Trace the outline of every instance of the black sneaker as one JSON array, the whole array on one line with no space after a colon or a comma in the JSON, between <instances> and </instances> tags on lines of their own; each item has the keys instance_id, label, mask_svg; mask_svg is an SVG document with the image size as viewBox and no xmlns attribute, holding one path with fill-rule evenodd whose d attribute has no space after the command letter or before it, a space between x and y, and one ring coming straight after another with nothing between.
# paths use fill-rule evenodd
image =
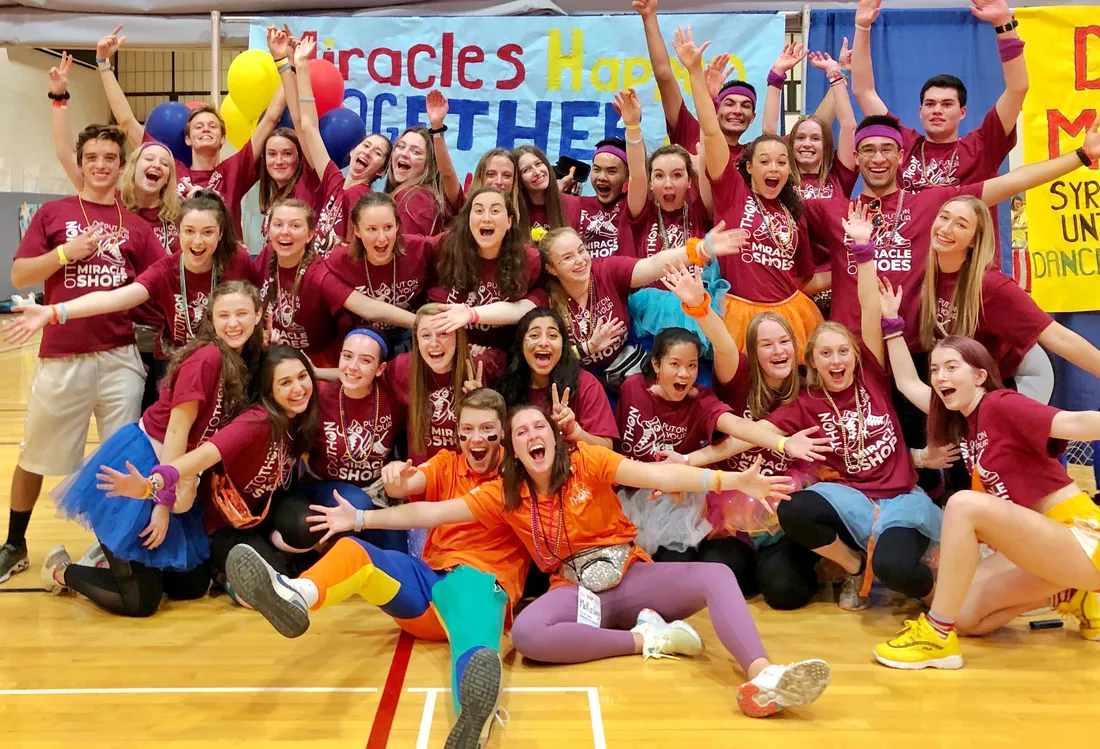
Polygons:
<instances>
[{"instance_id":1,"label":"black sneaker","mask_svg":"<svg viewBox=\"0 0 1100 749\"><path fill-rule=\"evenodd\" d=\"M309 612L305 601L299 593L284 582L281 576L249 545L239 544L230 549L226 564L227 589L265 617L279 633L289 638L299 637L305 633L309 626Z\"/></svg>"},{"instance_id":2,"label":"black sneaker","mask_svg":"<svg viewBox=\"0 0 1100 749\"><path fill-rule=\"evenodd\" d=\"M0 583L6 582L12 575L27 570L29 566L28 552L26 546L18 547L12 544L8 543L0 547Z\"/></svg>"},{"instance_id":3,"label":"black sneaker","mask_svg":"<svg viewBox=\"0 0 1100 749\"><path fill-rule=\"evenodd\" d=\"M465 669L460 686L460 714L445 743L445 749L482 749L487 743L498 712L501 691L502 667L499 653L487 647L482 647L473 653Z\"/></svg>"}]
</instances>

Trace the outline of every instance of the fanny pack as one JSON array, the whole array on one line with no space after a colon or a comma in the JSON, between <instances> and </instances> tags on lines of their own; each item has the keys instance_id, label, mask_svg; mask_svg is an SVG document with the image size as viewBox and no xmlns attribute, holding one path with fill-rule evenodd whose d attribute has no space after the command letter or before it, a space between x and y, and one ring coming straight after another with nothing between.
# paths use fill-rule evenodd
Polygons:
<instances>
[{"instance_id":1,"label":"fanny pack","mask_svg":"<svg viewBox=\"0 0 1100 749\"><path fill-rule=\"evenodd\" d=\"M569 557L562 562L561 573L565 579L594 593L602 592L616 587L621 581L633 544L626 543L610 546L595 547L578 552Z\"/></svg>"},{"instance_id":2,"label":"fanny pack","mask_svg":"<svg viewBox=\"0 0 1100 749\"><path fill-rule=\"evenodd\" d=\"M627 343L621 348L619 353L613 361L606 367L603 378L607 386L618 388L628 376L641 372L642 363L650 356L643 348Z\"/></svg>"},{"instance_id":3,"label":"fanny pack","mask_svg":"<svg viewBox=\"0 0 1100 749\"><path fill-rule=\"evenodd\" d=\"M247 503L236 488L228 475L219 472L211 475L211 494L213 503L233 527L239 529L245 529L253 527L261 523L269 511L274 492L269 493L267 500L259 516L253 515Z\"/></svg>"}]
</instances>

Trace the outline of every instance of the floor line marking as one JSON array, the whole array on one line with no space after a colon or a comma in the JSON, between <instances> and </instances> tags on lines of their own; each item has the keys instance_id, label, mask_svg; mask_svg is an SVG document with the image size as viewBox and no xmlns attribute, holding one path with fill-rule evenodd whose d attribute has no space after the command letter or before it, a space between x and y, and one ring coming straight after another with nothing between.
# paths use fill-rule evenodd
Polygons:
<instances>
[{"instance_id":1,"label":"floor line marking","mask_svg":"<svg viewBox=\"0 0 1100 749\"><path fill-rule=\"evenodd\" d=\"M599 689L595 687L588 688L590 715L592 724L594 745L595 749L606 749L606 742L604 734L602 715L602 711L599 700Z\"/></svg>"},{"instance_id":2,"label":"floor line marking","mask_svg":"<svg viewBox=\"0 0 1100 749\"><path fill-rule=\"evenodd\" d=\"M437 691L429 690L427 692L417 739L416 749L427 749L430 736L436 701Z\"/></svg>"},{"instance_id":3,"label":"floor line marking","mask_svg":"<svg viewBox=\"0 0 1100 749\"><path fill-rule=\"evenodd\" d=\"M388 742L395 714L401 695L415 639L412 635L402 630L399 636L380 700L366 745L366 749L385 749Z\"/></svg>"},{"instance_id":4,"label":"floor line marking","mask_svg":"<svg viewBox=\"0 0 1100 749\"><path fill-rule=\"evenodd\" d=\"M502 691L508 693L590 693L599 687L505 687ZM444 692L449 693L452 689L443 687L439 688L433 687L410 687L406 691L412 693L439 693Z\"/></svg>"},{"instance_id":5,"label":"floor line marking","mask_svg":"<svg viewBox=\"0 0 1100 749\"><path fill-rule=\"evenodd\" d=\"M139 687L117 688L69 688L47 689L0 689L0 696L56 696L79 695L129 695L152 694L223 694L246 693L376 693L380 689L372 687L247 687L174 687L152 688Z\"/></svg>"}]
</instances>

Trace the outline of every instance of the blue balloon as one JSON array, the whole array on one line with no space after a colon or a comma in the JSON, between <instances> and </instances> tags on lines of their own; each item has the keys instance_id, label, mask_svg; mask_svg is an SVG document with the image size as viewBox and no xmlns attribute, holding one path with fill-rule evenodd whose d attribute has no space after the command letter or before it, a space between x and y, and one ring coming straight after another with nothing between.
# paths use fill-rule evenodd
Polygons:
<instances>
[{"instance_id":1,"label":"blue balloon","mask_svg":"<svg viewBox=\"0 0 1100 749\"><path fill-rule=\"evenodd\" d=\"M191 111L187 105L181 102L165 102L154 108L149 114L145 124L146 134L168 147L176 159L191 167L191 150L185 142L185 127Z\"/></svg>"},{"instance_id":2,"label":"blue balloon","mask_svg":"<svg viewBox=\"0 0 1100 749\"><path fill-rule=\"evenodd\" d=\"M339 107L328 112L319 118L319 132L331 159L342 169L348 166L350 155L350 151L361 142L366 135L366 125L359 115L347 108Z\"/></svg>"},{"instance_id":3,"label":"blue balloon","mask_svg":"<svg viewBox=\"0 0 1100 749\"><path fill-rule=\"evenodd\" d=\"M277 125L280 128L294 129L293 121L288 107L285 107L283 112Z\"/></svg>"}]
</instances>

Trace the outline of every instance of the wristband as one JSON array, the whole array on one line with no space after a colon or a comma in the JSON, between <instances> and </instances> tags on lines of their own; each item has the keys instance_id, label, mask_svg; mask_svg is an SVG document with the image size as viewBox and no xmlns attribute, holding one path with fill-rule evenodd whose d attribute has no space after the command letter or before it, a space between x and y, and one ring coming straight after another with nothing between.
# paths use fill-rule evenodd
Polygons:
<instances>
[{"instance_id":1,"label":"wristband","mask_svg":"<svg viewBox=\"0 0 1100 749\"><path fill-rule=\"evenodd\" d=\"M153 497L154 504L165 506L170 510L174 509L177 499L176 490L173 486L172 488L167 488L155 493Z\"/></svg>"},{"instance_id":2,"label":"wristband","mask_svg":"<svg viewBox=\"0 0 1100 749\"><path fill-rule=\"evenodd\" d=\"M59 312L56 305L50 305L50 310L51 316L50 320L48 324L51 325L57 324L59 321Z\"/></svg>"},{"instance_id":3,"label":"wristband","mask_svg":"<svg viewBox=\"0 0 1100 749\"><path fill-rule=\"evenodd\" d=\"M1087 167L1092 167L1093 161L1086 150L1082 147L1075 150L1078 157L1081 161L1083 165Z\"/></svg>"},{"instance_id":4,"label":"wristband","mask_svg":"<svg viewBox=\"0 0 1100 749\"><path fill-rule=\"evenodd\" d=\"M786 73L779 73L772 69L767 76L767 86L781 89L784 87L786 80Z\"/></svg>"},{"instance_id":5,"label":"wristband","mask_svg":"<svg viewBox=\"0 0 1100 749\"><path fill-rule=\"evenodd\" d=\"M1007 24L1000 26L994 28L995 33L999 35L1002 34L1007 33L1015 29L1019 26L1019 22L1014 16L1011 21Z\"/></svg>"},{"instance_id":6,"label":"wristband","mask_svg":"<svg viewBox=\"0 0 1100 749\"><path fill-rule=\"evenodd\" d=\"M890 318L882 318L881 325L881 329L883 334L884 340L904 334L905 322L901 317L892 317Z\"/></svg>"},{"instance_id":7,"label":"wristband","mask_svg":"<svg viewBox=\"0 0 1100 749\"><path fill-rule=\"evenodd\" d=\"M428 132L432 135L442 134L448 131L448 127L444 124L437 128L429 128Z\"/></svg>"},{"instance_id":8,"label":"wristband","mask_svg":"<svg viewBox=\"0 0 1100 749\"><path fill-rule=\"evenodd\" d=\"M627 131L640 131L641 129L639 124L633 125L624 125L624 129Z\"/></svg>"},{"instance_id":9,"label":"wristband","mask_svg":"<svg viewBox=\"0 0 1100 749\"><path fill-rule=\"evenodd\" d=\"M64 244L56 246L55 251L58 256L60 264L63 266L68 266L71 262L64 252Z\"/></svg>"},{"instance_id":10,"label":"wristband","mask_svg":"<svg viewBox=\"0 0 1100 749\"><path fill-rule=\"evenodd\" d=\"M476 324L480 321L480 316L475 307L469 305L465 305L470 314L471 318L471 324Z\"/></svg>"},{"instance_id":11,"label":"wristband","mask_svg":"<svg viewBox=\"0 0 1100 749\"><path fill-rule=\"evenodd\" d=\"M712 470L708 468L704 470L702 481L702 491L705 493L709 491L708 481L711 471Z\"/></svg>"},{"instance_id":12,"label":"wristband","mask_svg":"<svg viewBox=\"0 0 1100 749\"><path fill-rule=\"evenodd\" d=\"M53 100L51 103L54 109L59 109L66 108L68 102L64 100Z\"/></svg>"},{"instance_id":13,"label":"wristband","mask_svg":"<svg viewBox=\"0 0 1100 749\"><path fill-rule=\"evenodd\" d=\"M284 58L275 59L274 62L278 67L284 63L289 63L288 58L284 57Z\"/></svg>"},{"instance_id":14,"label":"wristband","mask_svg":"<svg viewBox=\"0 0 1100 749\"><path fill-rule=\"evenodd\" d=\"M356 533L360 532L363 530L365 523L365 512L361 509L357 509L355 513L354 525L353 528Z\"/></svg>"},{"instance_id":15,"label":"wristband","mask_svg":"<svg viewBox=\"0 0 1100 749\"><path fill-rule=\"evenodd\" d=\"M862 26L857 23L855 26L856 29L861 31L865 31L869 32L872 28L869 26Z\"/></svg>"},{"instance_id":16,"label":"wristband","mask_svg":"<svg viewBox=\"0 0 1100 749\"><path fill-rule=\"evenodd\" d=\"M857 264L872 262L874 259L876 246L872 240L865 243L859 243L853 242L851 245L851 251Z\"/></svg>"},{"instance_id":17,"label":"wristband","mask_svg":"<svg viewBox=\"0 0 1100 749\"><path fill-rule=\"evenodd\" d=\"M57 306L58 323L64 325L67 321L67 308L65 303L59 303Z\"/></svg>"},{"instance_id":18,"label":"wristband","mask_svg":"<svg viewBox=\"0 0 1100 749\"><path fill-rule=\"evenodd\" d=\"M836 85L840 83L847 83L847 78L843 74L839 74L835 76L827 79L829 83L830 87Z\"/></svg>"},{"instance_id":19,"label":"wristband","mask_svg":"<svg viewBox=\"0 0 1100 749\"><path fill-rule=\"evenodd\" d=\"M1015 37L1013 38L998 38L997 41L998 52L1002 63L1006 63L1017 58L1022 55L1025 45L1024 40Z\"/></svg>"},{"instance_id":20,"label":"wristband","mask_svg":"<svg viewBox=\"0 0 1100 749\"><path fill-rule=\"evenodd\" d=\"M180 479L180 471L170 464L156 465L151 471L150 478L154 476L159 476L163 484L162 491L172 490L177 485Z\"/></svg>"},{"instance_id":21,"label":"wristband","mask_svg":"<svg viewBox=\"0 0 1100 749\"><path fill-rule=\"evenodd\" d=\"M777 451L782 454L786 454L785 448L788 441L790 437L784 436L780 438L778 445Z\"/></svg>"},{"instance_id":22,"label":"wristband","mask_svg":"<svg viewBox=\"0 0 1100 749\"><path fill-rule=\"evenodd\" d=\"M682 303L682 309L686 315L697 320L705 318L709 314L710 306L712 299L709 292L704 292L703 300L697 307L690 307Z\"/></svg>"},{"instance_id":23,"label":"wristband","mask_svg":"<svg viewBox=\"0 0 1100 749\"><path fill-rule=\"evenodd\" d=\"M644 139L640 137L636 139L625 138L625 143L628 145L632 145L636 146L644 144Z\"/></svg>"},{"instance_id":24,"label":"wristband","mask_svg":"<svg viewBox=\"0 0 1100 749\"><path fill-rule=\"evenodd\" d=\"M302 102L315 103L316 101L315 97L304 97L298 96L299 102Z\"/></svg>"},{"instance_id":25,"label":"wristband","mask_svg":"<svg viewBox=\"0 0 1100 749\"><path fill-rule=\"evenodd\" d=\"M100 58L96 57L95 61L97 65L101 65L110 64L110 58Z\"/></svg>"},{"instance_id":26,"label":"wristband","mask_svg":"<svg viewBox=\"0 0 1100 749\"><path fill-rule=\"evenodd\" d=\"M105 65L99 64L97 68L99 72L114 72L115 69L113 65Z\"/></svg>"},{"instance_id":27,"label":"wristband","mask_svg":"<svg viewBox=\"0 0 1100 749\"><path fill-rule=\"evenodd\" d=\"M704 240L693 237L688 240L686 244L686 251L689 262L698 267L703 267L707 264L708 258L704 257L700 254L698 245Z\"/></svg>"},{"instance_id":28,"label":"wristband","mask_svg":"<svg viewBox=\"0 0 1100 749\"><path fill-rule=\"evenodd\" d=\"M146 492L139 498L143 500L148 499L154 495L154 487L152 482L150 479L146 479Z\"/></svg>"},{"instance_id":29,"label":"wristband","mask_svg":"<svg viewBox=\"0 0 1100 749\"><path fill-rule=\"evenodd\" d=\"M70 94L67 90L61 94L56 94L52 92L48 92L48 98L56 102L61 101L66 101L70 99Z\"/></svg>"},{"instance_id":30,"label":"wristband","mask_svg":"<svg viewBox=\"0 0 1100 749\"><path fill-rule=\"evenodd\" d=\"M708 253L708 259L711 257L715 257L716 253L713 246L711 238L711 232L708 231L705 235L703 239Z\"/></svg>"}]
</instances>

